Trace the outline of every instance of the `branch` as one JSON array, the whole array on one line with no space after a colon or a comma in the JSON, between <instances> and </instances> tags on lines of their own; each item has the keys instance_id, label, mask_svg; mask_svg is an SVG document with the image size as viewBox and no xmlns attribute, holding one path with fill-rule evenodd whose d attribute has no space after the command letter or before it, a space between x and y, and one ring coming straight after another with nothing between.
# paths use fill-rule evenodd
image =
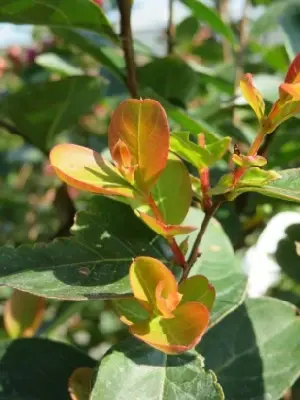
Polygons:
<instances>
[{"instance_id":1,"label":"branch","mask_svg":"<svg viewBox=\"0 0 300 400\"><path fill-rule=\"evenodd\" d=\"M218 209L223 202L224 201L223 197L219 197L209 210L206 211L198 234L193 245L187 264L187 268L184 269L183 274L181 278L181 282L185 280L187 278L192 267L194 265L201 253L199 253L199 247L211 219L215 214Z\"/></svg>"},{"instance_id":2,"label":"branch","mask_svg":"<svg viewBox=\"0 0 300 400\"><path fill-rule=\"evenodd\" d=\"M173 20L174 8L174 0L169 0L169 16L167 30L167 54L170 55L173 53L174 46L175 42L175 28Z\"/></svg>"},{"instance_id":3,"label":"branch","mask_svg":"<svg viewBox=\"0 0 300 400\"><path fill-rule=\"evenodd\" d=\"M242 16L240 23L240 27L239 48L236 54L236 68L234 88L234 97L236 97L239 86L240 81L242 76L244 72L244 61L245 51L247 47L249 38L248 33L248 24L247 11L250 4L250 0L244 0L244 4ZM233 115L232 120L234 125L236 125L236 109L234 106L233 111Z\"/></svg>"},{"instance_id":4,"label":"branch","mask_svg":"<svg viewBox=\"0 0 300 400\"><path fill-rule=\"evenodd\" d=\"M131 16L132 0L118 0L118 3L120 14L121 37L124 55L127 71L127 83L128 89L130 93L133 98L138 98L137 87L136 71L134 51L133 44L133 39L131 25Z\"/></svg>"}]
</instances>

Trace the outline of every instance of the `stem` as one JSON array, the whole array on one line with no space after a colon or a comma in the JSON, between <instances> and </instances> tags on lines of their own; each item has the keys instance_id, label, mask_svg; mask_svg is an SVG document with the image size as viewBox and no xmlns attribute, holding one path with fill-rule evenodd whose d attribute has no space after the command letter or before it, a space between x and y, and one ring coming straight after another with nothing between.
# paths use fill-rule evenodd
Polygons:
<instances>
[{"instance_id":1,"label":"stem","mask_svg":"<svg viewBox=\"0 0 300 400\"><path fill-rule=\"evenodd\" d=\"M208 193L210 189L210 182L209 169L208 167L204 167L199 169L199 173L201 185L202 199L202 205L203 211L209 210L212 206L212 200ZM200 147L205 148L205 138L204 134L199 134L198 138L198 142Z\"/></svg>"},{"instance_id":2,"label":"stem","mask_svg":"<svg viewBox=\"0 0 300 400\"><path fill-rule=\"evenodd\" d=\"M220 197L211 207L210 209L206 211L198 234L193 245L190 256L187 263L187 268L184 269L183 274L181 278L181 282L185 280L187 278L190 271L192 267L200 255L199 251L199 247L211 219L214 215L224 200L224 199Z\"/></svg>"},{"instance_id":3,"label":"stem","mask_svg":"<svg viewBox=\"0 0 300 400\"><path fill-rule=\"evenodd\" d=\"M134 51L133 44L133 40L131 24L131 16L132 0L118 0L118 3L120 14L121 36L124 55L127 71L127 85L131 95L134 98L138 98L137 87L136 71Z\"/></svg>"},{"instance_id":4,"label":"stem","mask_svg":"<svg viewBox=\"0 0 300 400\"><path fill-rule=\"evenodd\" d=\"M229 21L228 8L229 4L229 0L217 0L217 5L218 11L222 20L226 23L230 22ZM225 62L229 62L232 61L232 55L230 45L226 39L227 38L222 38L222 42L223 58Z\"/></svg>"},{"instance_id":5,"label":"stem","mask_svg":"<svg viewBox=\"0 0 300 400\"><path fill-rule=\"evenodd\" d=\"M174 237L168 240L171 249L178 265L185 269L187 267L184 255L181 250L176 241ZM160 211L153 198L151 194L147 197L147 201L156 219L162 223L165 224L164 218L162 216Z\"/></svg>"},{"instance_id":6,"label":"stem","mask_svg":"<svg viewBox=\"0 0 300 400\"><path fill-rule=\"evenodd\" d=\"M236 53L236 68L234 88L234 97L236 97L238 90L240 81L244 71L244 65L243 67L244 61L245 51L247 47L249 37L248 32L248 24L247 11L250 4L250 0L244 0L244 4L242 16L240 23L239 49ZM232 120L234 125L236 125L237 121L236 109L234 106Z\"/></svg>"},{"instance_id":7,"label":"stem","mask_svg":"<svg viewBox=\"0 0 300 400\"><path fill-rule=\"evenodd\" d=\"M168 7L169 11L169 15L167 31L167 54L170 55L173 53L174 46L175 42L175 27L173 22L174 4L174 0L169 0L169 4Z\"/></svg>"}]
</instances>

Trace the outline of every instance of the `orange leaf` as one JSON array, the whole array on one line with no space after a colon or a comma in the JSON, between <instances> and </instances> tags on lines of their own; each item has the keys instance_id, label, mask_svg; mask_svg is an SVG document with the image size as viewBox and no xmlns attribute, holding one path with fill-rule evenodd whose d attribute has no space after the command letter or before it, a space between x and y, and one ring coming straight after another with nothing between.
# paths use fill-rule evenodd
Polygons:
<instances>
[{"instance_id":1,"label":"orange leaf","mask_svg":"<svg viewBox=\"0 0 300 400\"><path fill-rule=\"evenodd\" d=\"M167 163L169 146L169 128L166 114L159 102L150 99L140 100L130 99L121 103L115 110L112 115L108 136L109 142L109 146L113 160L117 163L120 163L120 159L115 152L115 147L121 139L129 149L131 156L131 166L137 165L136 174L137 184L143 187L140 189L149 189L156 181Z\"/></svg>"},{"instance_id":2,"label":"orange leaf","mask_svg":"<svg viewBox=\"0 0 300 400\"><path fill-rule=\"evenodd\" d=\"M141 340L147 343L153 347L167 354L177 354L182 353L194 347L200 340L208 326L209 318L209 312L205 306L196 302L190 302L179 306L174 312L174 318L168 319L159 316L148 322L132 325L129 329L132 334Z\"/></svg>"},{"instance_id":3,"label":"orange leaf","mask_svg":"<svg viewBox=\"0 0 300 400\"><path fill-rule=\"evenodd\" d=\"M146 224L155 232L160 235L168 239L177 235L186 234L190 233L196 230L198 228L190 226L172 225L168 225L145 213L138 211L138 215L143 221Z\"/></svg>"},{"instance_id":4,"label":"orange leaf","mask_svg":"<svg viewBox=\"0 0 300 400\"><path fill-rule=\"evenodd\" d=\"M92 385L93 369L88 367L80 367L74 371L69 379L68 386L69 393L72 400L89 400L91 393L92 389Z\"/></svg>"},{"instance_id":5,"label":"orange leaf","mask_svg":"<svg viewBox=\"0 0 300 400\"><path fill-rule=\"evenodd\" d=\"M54 147L50 153L50 162L59 178L68 184L78 189L85 190L94 193L100 193L106 195L119 195L132 198L134 197L133 190L120 174L116 168L102 158L100 154L88 148L72 144L61 144Z\"/></svg>"},{"instance_id":6,"label":"orange leaf","mask_svg":"<svg viewBox=\"0 0 300 400\"><path fill-rule=\"evenodd\" d=\"M274 103L270 112L268 116L264 122L264 132L267 134L271 133L282 123L286 120L294 116L300 112L300 102L296 101L283 101L279 100Z\"/></svg>"},{"instance_id":7,"label":"orange leaf","mask_svg":"<svg viewBox=\"0 0 300 400\"><path fill-rule=\"evenodd\" d=\"M38 329L42 321L45 311L46 304L45 299L23 291L14 290L11 296L5 305L4 312L4 324L9 336L13 338L22 337L32 337Z\"/></svg>"},{"instance_id":8,"label":"orange leaf","mask_svg":"<svg viewBox=\"0 0 300 400\"><path fill-rule=\"evenodd\" d=\"M245 74L240 82L240 88L242 92L243 96L252 108L257 116L258 120L262 120L264 116L265 110L265 104L263 98L261 94L255 87L253 82L252 75L248 73L249 74Z\"/></svg>"},{"instance_id":9,"label":"orange leaf","mask_svg":"<svg viewBox=\"0 0 300 400\"><path fill-rule=\"evenodd\" d=\"M280 90L288 94L294 98L291 100L296 101L300 101L300 83L295 83L291 84L287 83L284 83L280 85ZM299 74L300 76L300 72L299 70Z\"/></svg>"},{"instance_id":10,"label":"orange leaf","mask_svg":"<svg viewBox=\"0 0 300 400\"><path fill-rule=\"evenodd\" d=\"M171 271L161 262L159 260L149 257L137 257L131 265L130 268L129 274L131 286L134 296L149 312L164 313L167 306L170 312L176 308L182 296L177 291L177 283L175 278ZM163 284L158 290L157 288L161 281Z\"/></svg>"},{"instance_id":11,"label":"orange leaf","mask_svg":"<svg viewBox=\"0 0 300 400\"><path fill-rule=\"evenodd\" d=\"M290 65L286 75L285 78L284 82L289 83L295 83L300 82L300 53L298 53L295 58Z\"/></svg>"},{"instance_id":12,"label":"orange leaf","mask_svg":"<svg viewBox=\"0 0 300 400\"><path fill-rule=\"evenodd\" d=\"M196 275L189 278L183 282L179 286L179 291L183 296L180 304L183 304L187 302L195 301L200 303L206 306L209 311L211 310L214 303L216 294L213 286L211 285L206 277L202 275Z\"/></svg>"}]
</instances>

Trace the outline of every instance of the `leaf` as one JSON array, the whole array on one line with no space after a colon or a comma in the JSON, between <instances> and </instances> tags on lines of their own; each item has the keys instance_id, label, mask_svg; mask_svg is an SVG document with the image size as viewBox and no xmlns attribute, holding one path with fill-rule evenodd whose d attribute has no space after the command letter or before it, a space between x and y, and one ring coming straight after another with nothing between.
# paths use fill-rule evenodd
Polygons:
<instances>
[{"instance_id":1,"label":"leaf","mask_svg":"<svg viewBox=\"0 0 300 400\"><path fill-rule=\"evenodd\" d=\"M197 349L205 358L205 365L216 373L225 393L225 397L231 400L279 399L298 377L300 372L299 362L300 352L300 322L296 315L296 310L291 304L270 298L248 300L216 326L207 332Z\"/></svg>"},{"instance_id":2,"label":"leaf","mask_svg":"<svg viewBox=\"0 0 300 400\"><path fill-rule=\"evenodd\" d=\"M144 225L134 214L129 206L103 197L97 196L90 201L87 210L79 213L76 218L76 223L72 230L75 236L70 238L56 240L48 244L38 244L34 247L25 245L16 249L8 247L0 247L0 281L2 285L11 287L45 297L70 300L84 300L96 298L108 298L122 296L130 292L128 273L132 259L138 256L150 256L166 262L161 246L166 244L162 239L158 240L155 234Z\"/></svg>"},{"instance_id":3,"label":"leaf","mask_svg":"<svg viewBox=\"0 0 300 400\"><path fill-rule=\"evenodd\" d=\"M182 353L194 347L200 340L208 326L209 318L209 312L205 306L200 303L194 302L188 302L177 307L173 312L174 318L167 318L158 316L148 321L135 324L129 327L129 331L137 338L149 344L153 347L167 354L177 354Z\"/></svg>"},{"instance_id":4,"label":"leaf","mask_svg":"<svg viewBox=\"0 0 300 400\"><path fill-rule=\"evenodd\" d=\"M169 141L169 130L167 116L162 106L158 102L149 99L143 100L130 99L123 102L117 107L113 113L110 124L108 135L110 151L113 159L118 163L118 159L114 158L114 150L119 140L123 141L130 151L132 159L132 166L137 165L136 176L141 185L149 189L157 180L160 174L166 166L168 157Z\"/></svg>"},{"instance_id":5,"label":"leaf","mask_svg":"<svg viewBox=\"0 0 300 400\"><path fill-rule=\"evenodd\" d=\"M20 339L13 341L0 341L0 354L1 372L0 376L1 400L39 400L37 399L50 400L56 399L63 400L69 400L68 386L67 383L69 378L74 370L80 367L85 367L94 368L96 363L95 361L83 353L68 345L44 339Z\"/></svg>"},{"instance_id":6,"label":"leaf","mask_svg":"<svg viewBox=\"0 0 300 400\"><path fill-rule=\"evenodd\" d=\"M181 42L186 43L190 45L191 41L191 39L195 36L198 31L200 27L200 26L199 22L197 18L193 16L189 16L179 23L176 27L176 45L177 43L181 44Z\"/></svg>"},{"instance_id":7,"label":"leaf","mask_svg":"<svg viewBox=\"0 0 300 400\"><path fill-rule=\"evenodd\" d=\"M134 190L124 179L113 165L103 159L99 153L85 147L67 143L58 145L53 148L50 153L50 162L59 178L71 186L76 188L94 193L98 193L106 195L120 195L126 197L134 197Z\"/></svg>"},{"instance_id":8,"label":"leaf","mask_svg":"<svg viewBox=\"0 0 300 400\"><path fill-rule=\"evenodd\" d=\"M279 20L281 28L284 32L285 46L290 59L292 60L300 50L299 41L300 40L299 33L299 24L300 22L299 15L300 10L298 5L294 7L289 7L285 13L281 15Z\"/></svg>"},{"instance_id":9,"label":"leaf","mask_svg":"<svg viewBox=\"0 0 300 400\"><path fill-rule=\"evenodd\" d=\"M196 301L206 306L209 311L211 310L215 300L216 295L214 287L210 284L205 276L201 275L195 275L182 282L179 286L179 291L183 296L181 300L181 304L191 301Z\"/></svg>"},{"instance_id":10,"label":"leaf","mask_svg":"<svg viewBox=\"0 0 300 400\"><path fill-rule=\"evenodd\" d=\"M137 213L144 223L150 227L153 231L162 236L168 239L178 235L185 234L187 234L197 229L198 228L192 227L194 226L176 225L168 225L145 213L138 211Z\"/></svg>"},{"instance_id":11,"label":"leaf","mask_svg":"<svg viewBox=\"0 0 300 400\"><path fill-rule=\"evenodd\" d=\"M175 123L179 125L182 129L186 130L192 133L199 134L199 132L204 133L207 145L208 144L212 143L222 136L216 129L208 124L203 120L191 118L188 113L183 111L166 100L161 96L160 96L151 88L148 87L143 89L142 93L146 96L153 98L160 102L165 109L169 118Z\"/></svg>"},{"instance_id":12,"label":"leaf","mask_svg":"<svg viewBox=\"0 0 300 400\"><path fill-rule=\"evenodd\" d=\"M92 389L92 383L93 369L88 367L80 367L74 371L69 379L69 392L72 400L89 400Z\"/></svg>"},{"instance_id":13,"label":"leaf","mask_svg":"<svg viewBox=\"0 0 300 400\"><path fill-rule=\"evenodd\" d=\"M242 78L240 82L240 86L242 93L244 97L247 101L254 111L259 121L263 119L265 111L265 104L262 96L260 92L255 88L251 74L245 74Z\"/></svg>"},{"instance_id":14,"label":"leaf","mask_svg":"<svg viewBox=\"0 0 300 400\"><path fill-rule=\"evenodd\" d=\"M172 309L176 308L180 300L180 297L177 292L177 283L173 274L163 263L156 259L149 257L137 257L130 266L130 282L134 296L144 307L144 308L150 312L154 310L161 311L157 299L157 288L161 281L163 283L162 288L166 301L170 300L169 305Z\"/></svg>"},{"instance_id":15,"label":"leaf","mask_svg":"<svg viewBox=\"0 0 300 400\"><path fill-rule=\"evenodd\" d=\"M122 69L123 65L118 65L123 61L121 57L118 63L116 60L117 56L111 57L113 56L107 51L111 49L100 44L101 36L77 29L76 30L72 29L55 28L51 30L57 35L65 40L69 45L73 45L77 47L82 51L89 54L118 77L122 82L124 79L124 77Z\"/></svg>"},{"instance_id":16,"label":"leaf","mask_svg":"<svg viewBox=\"0 0 300 400\"><path fill-rule=\"evenodd\" d=\"M72 65L56 54L54 53L45 53L38 55L35 59L35 63L40 66L52 72L58 73L59 74L63 76L67 76L84 75L84 71L80 68Z\"/></svg>"},{"instance_id":17,"label":"leaf","mask_svg":"<svg viewBox=\"0 0 300 400\"><path fill-rule=\"evenodd\" d=\"M230 26L223 22L217 13L211 8L205 5L201 2L197 0L182 0L180 1L190 8L194 16L200 20L205 22L217 33L225 37L233 46L237 43L235 35L233 31Z\"/></svg>"},{"instance_id":18,"label":"leaf","mask_svg":"<svg viewBox=\"0 0 300 400\"><path fill-rule=\"evenodd\" d=\"M7 96L2 103L1 112L13 122L18 130L33 144L40 149L47 150L53 144L53 140L55 136L77 122L80 116L90 112L92 106L100 98L102 85L97 78L82 76L77 76L64 79L57 81L51 81L42 83L30 84L18 91Z\"/></svg>"},{"instance_id":19,"label":"leaf","mask_svg":"<svg viewBox=\"0 0 300 400\"><path fill-rule=\"evenodd\" d=\"M38 329L44 316L46 306L45 299L33 295L22 291L14 290L12 294L5 304L3 316L5 328L11 338L24 337L30 337L34 335Z\"/></svg>"},{"instance_id":20,"label":"leaf","mask_svg":"<svg viewBox=\"0 0 300 400\"><path fill-rule=\"evenodd\" d=\"M289 169L280 171L280 178L272 181L263 186L258 187L254 186L247 186L239 188L234 191L234 197L229 198L231 199L236 197L240 194L244 192L257 192L269 197L278 198L283 200L296 202L300 202L300 169L294 169Z\"/></svg>"},{"instance_id":21,"label":"leaf","mask_svg":"<svg viewBox=\"0 0 300 400\"><path fill-rule=\"evenodd\" d=\"M239 166L244 167L250 167L254 166L261 167L267 164L267 161L265 157L259 156L258 155L254 156L241 155L233 154L232 157L232 161Z\"/></svg>"},{"instance_id":22,"label":"leaf","mask_svg":"<svg viewBox=\"0 0 300 400\"><path fill-rule=\"evenodd\" d=\"M115 42L118 43L118 39L107 19L102 9L90 1L82 0L78 0L61 2L57 0L41 0L37 2L34 0L15 0L13 3L8 0L1 0L0 5L0 22L9 22L15 24L48 25L69 28L80 28L97 32L106 35Z\"/></svg>"},{"instance_id":23,"label":"leaf","mask_svg":"<svg viewBox=\"0 0 300 400\"><path fill-rule=\"evenodd\" d=\"M171 57L159 58L143 66L138 69L138 75L139 81L145 85L150 87L161 96L171 102L178 104L185 105L187 101L192 99L196 95L198 88L198 78L196 73L189 65L179 58L173 56Z\"/></svg>"},{"instance_id":24,"label":"leaf","mask_svg":"<svg viewBox=\"0 0 300 400\"><path fill-rule=\"evenodd\" d=\"M237 307L243 300L246 288L246 277L241 272L240 268L236 267L233 248L228 238L224 232L219 222L212 218L205 233L199 250L202 253L194 265L191 270L190 276L194 276L200 274L205 276L216 290L216 300L212 309L210 319L210 325L212 326ZM200 209L191 208L189 213L183 224L191 224L200 227L204 214ZM190 250L199 230L188 235L189 250ZM179 235L178 240L182 239ZM186 236L182 236L184 239Z\"/></svg>"},{"instance_id":25,"label":"leaf","mask_svg":"<svg viewBox=\"0 0 300 400\"><path fill-rule=\"evenodd\" d=\"M215 375L210 371L204 370L204 363L202 357L197 354L196 358L193 352L174 356L169 356L146 345L136 339L130 338L130 339L120 343L112 348L108 354L102 359L92 393L91 400L120 400L125 392L127 397L133 399L150 399L173 400L198 400L202 398L206 400L223 400L224 398L221 386L217 382Z\"/></svg>"},{"instance_id":26,"label":"leaf","mask_svg":"<svg viewBox=\"0 0 300 400\"><path fill-rule=\"evenodd\" d=\"M193 165L198 169L210 166L223 157L224 154L227 150L231 141L231 138L227 137L218 140L206 146L206 148L203 148L189 140L189 134L182 132L173 132L170 138L170 146L171 150L178 154L182 158L189 162Z\"/></svg>"}]
</instances>

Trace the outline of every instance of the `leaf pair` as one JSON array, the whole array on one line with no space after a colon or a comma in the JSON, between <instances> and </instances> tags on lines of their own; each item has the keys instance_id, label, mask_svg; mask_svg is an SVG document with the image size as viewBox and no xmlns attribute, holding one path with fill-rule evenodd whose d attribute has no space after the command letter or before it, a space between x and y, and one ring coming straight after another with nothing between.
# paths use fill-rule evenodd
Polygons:
<instances>
[{"instance_id":1,"label":"leaf pair","mask_svg":"<svg viewBox=\"0 0 300 400\"><path fill-rule=\"evenodd\" d=\"M273 105L269 114L265 117L265 104L261 93L255 88L251 74L245 74L240 83L242 94L254 111L261 125L261 131L265 134L270 134L283 122L299 113L300 113L300 52L291 64L289 68L284 81L279 88L279 98Z\"/></svg>"},{"instance_id":2,"label":"leaf pair","mask_svg":"<svg viewBox=\"0 0 300 400\"><path fill-rule=\"evenodd\" d=\"M215 299L215 290L204 276L198 275L189 278L182 283L178 285L174 276L168 268L158 260L150 257L137 257L130 266L130 281L134 298L121 299L114 302L116 309L122 321L129 326L130 332L139 339L168 354L176 354L181 353L195 346L200 340L208 326L209 320L209 314Z\"/></svg>"}]
</instances>

